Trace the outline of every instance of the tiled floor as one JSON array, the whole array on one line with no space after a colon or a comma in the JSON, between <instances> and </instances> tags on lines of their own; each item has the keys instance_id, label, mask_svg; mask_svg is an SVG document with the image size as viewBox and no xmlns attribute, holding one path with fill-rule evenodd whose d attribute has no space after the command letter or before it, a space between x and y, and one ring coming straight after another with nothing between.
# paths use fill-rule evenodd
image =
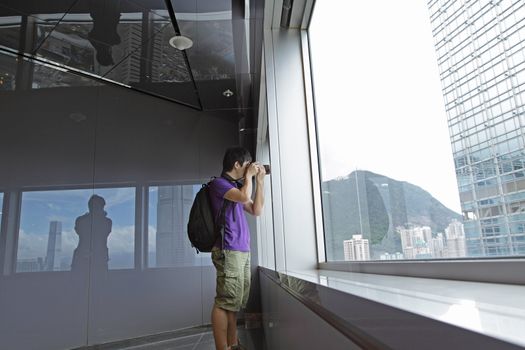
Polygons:
<instances>
[{"instance_id":1,"label":"tiled floor","mask_svg":"<svg viewBox=\"0 0 525 350\"><path fill-rule=\"evenodd\" d=\"M195 334L187 334L182 336L178 336L174 338L157 341L152 340L152 341L144 344L136 345L132 345L111 348L115 350L199 350L215 350L214 341L211 327L199 327L195 329ZM262 329L251 329L249 330L239 327L238 334L242 345L249 350L265 350L263 333ZM190 331L185 333L191 333L191 329Z\"/></svg>"},{"instance_id":2,"label":"tiled floor","mask_svg":"<svg viewBox=\"0 0 525 350\"><path fill-rule=\"evenodd\" d=\"M215 350L213 336L211 331L202 333L191 335L183 336L171 339L145 344L140 345L121 348L123 350L169 350L173 349L202 350Z\"/></svg>"}]
</instances>

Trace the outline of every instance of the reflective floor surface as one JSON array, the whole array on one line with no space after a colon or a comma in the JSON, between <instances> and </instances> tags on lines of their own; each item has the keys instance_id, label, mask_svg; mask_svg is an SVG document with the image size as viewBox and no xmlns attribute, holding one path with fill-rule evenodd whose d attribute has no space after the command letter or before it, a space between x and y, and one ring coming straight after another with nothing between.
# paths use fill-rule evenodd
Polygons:
<instances>
[{"instance_id":1,"label":"reflective floor surface","mask_svg":"<svg viewBox=\"0 0 525 350\"><path fill-rule=\"evenodd\" d=\"M105 344L80 348L75 350L180 350L215 350L213 334L210 326L202 326L180 331L174 332L172 337L166 339L166 335L155 335L143 338L133 339L110 344ZM241 345L248 350L266 350L262 328L246 329L241 325L238 328L238 333Z\"/></svg>"}]
</instances>

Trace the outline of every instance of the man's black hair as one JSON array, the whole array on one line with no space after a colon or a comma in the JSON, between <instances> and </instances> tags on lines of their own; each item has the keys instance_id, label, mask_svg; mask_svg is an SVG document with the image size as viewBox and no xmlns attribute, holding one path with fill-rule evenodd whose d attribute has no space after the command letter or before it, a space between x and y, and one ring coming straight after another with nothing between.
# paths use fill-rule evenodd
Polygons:
<instances>
[{"instance_id":1,"label":"man's black hair","mask_svg":"<svg viewBox=\"0 0 525 350\"><path fill-rule=\"evenodd\" d=\"M235 162L239 162L241 166L247 161L251 162L252 158L250 152L246 149L242 147L231 147L226 150L223 160L223 173L227 172L232 170L235 164Z\"/></svg>"},{"instance_id":2,"label":"man's black hair","mask_svg":"<svg viewBox=\"0 0 525 350\"><path fill-rule=\"evenodd\" d=\"M89 200L88 203L88 207L90 212L91 212L96 209L103 209L106 203L104 198L100 196L96 195L92 195Z\"/></svg>"}]
</instances>

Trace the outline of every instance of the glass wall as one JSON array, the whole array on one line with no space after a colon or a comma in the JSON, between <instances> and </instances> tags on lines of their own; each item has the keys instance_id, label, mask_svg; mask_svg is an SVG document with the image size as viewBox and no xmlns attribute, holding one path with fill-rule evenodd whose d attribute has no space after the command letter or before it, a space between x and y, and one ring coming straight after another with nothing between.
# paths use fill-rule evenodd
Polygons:
<instances>
[{"instance_id":1,"label":"glass wall","mask_svg":"<svg viewBox=\"0 0 525 350\"><path fill-rule=\"evenodd\" d=\"M192 247L187 234L187 224L192 204L197 192L201 189L201 184L195 185L187 185L153 186L149 188L148 225L148 267L152 268L157 267L169 267L192 266L211 265L211 253L199 253Z\"/></svg>"},{"instance_id":2,"label":"glass wall","mask_svg":"<svg viewBox=\"0 0 525 350\"><path fill-rule=\"evenodd\" d=\"M262 27L262 22L243 11L255 8L234 7L228 2L190 6L184 2L173 5L180 27L173 21L164 2L128 0L2 2L0 6L0 185L3 223L0 228L0 348L28 348L69 349L180 329L208 323L214 296L214 271L209 254L196 254L186 234L187 218L197 187L221 171L223 152L229 146L241 143L253 145L254 133L243 133L243 140L239 138L240 120L248 126L253 124L252 91L258 91L258 65L248 65L260 46L260 40L250 41L252 31ZM179 29L194 41L192 51L182 51L171 46L169 42ZM232 100L221 94L230 88L235 96Z\"/></svg>"},{"instance_id":3,"label":"glass wall","mask_svg":"<svg viewBox=\"0 0 525 350\"><path fill-rule=\"evenodd\" d=\"M185 231L190 207L196 192L203 180L219 173L224 149L237 141L237 122L119 87L108 85L41 63L24 59L0 50L0 192L0 203L7 199L0 211L0 281L2 291L0 323L10 327L0 327L0 348L34 348L44 344L48 348L75 348L207 323L213 302L213 270L209 254L195 254ZM56 329L61 329L62 337L55 337Z\"/></svg>"},{"instance_id":4,"label":"glass wall","mask_svg":"<svg viewBox=\"0 0 525 350\"><path fill-rule=\"evenodd\" d=\"M22 193L22 200L19 232L18 237L16 272L63 271L70 271L74 252L79 242L78 236L84 228L77 227L76 223L83 211L93 191L83 190L36 191ZM89 224L88 231L92 228Z\"/></svg>"},{"instance_id":5,"label":"glass wall","mask_svg":"<svg viewBox=\"0 0 525 350\"><path fill-rule=\"evenodd\" d=\"M112 188L94 189L94 195L102 198L101 202L106 204L105 205L98 217L94 215L92 220L93 226L100 225L101 239L107 234L108 264L108 269L130 269L135 267L134 255L135 249L135 237L137 233L135 225L135 206L136 200L135 195L136 189L132 187L125 187L123 188ZM90 212L83 214L89 216Z\"/></svg>"},{"instance_id":6,"label":"glass wall","mask_svg":"<svg viewBox=\"0 0 525 350\"><path fill-rule=\"evenodd\" d=\"M438 1L423 4L380 2L353 4L337 1L338 12L331 11L333 4L316 3L309 31L320 166L326 255L327 261L348 260L445 259L473 257L525 255L522 206L525 186L521 186L522 163L525 158L523 125L524 111L523 73L524 39L519 33L522 4L502 1L481 6L481 2Z\"/></svg>"}]
</instances>

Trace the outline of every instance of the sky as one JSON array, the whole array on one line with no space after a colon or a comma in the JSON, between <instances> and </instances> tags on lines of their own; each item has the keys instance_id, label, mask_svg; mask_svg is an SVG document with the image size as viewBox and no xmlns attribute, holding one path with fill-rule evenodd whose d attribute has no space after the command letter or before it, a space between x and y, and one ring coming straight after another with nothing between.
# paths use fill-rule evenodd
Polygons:
<instances>
[{"instance_id":1,"label":"sky","mask_svg":"<svg viewBox=\"0 0 525 350\"><path fill-rule=\"evenodd\" d=\"M88 212L88 199L95 193L103 197L106 202L105 211L113 222L112 231L108 239L108 245L112 259L110 263L110 268L129 268L133 266L135 208L135 188L108 188L106 189L96 189L95 192L91 189L66 190L23 192L22 201L20 231L17 256L18 259L34 259L38 257L45 257L47 248L50 222L55 220L62 222L61 251L61 256L70 263L74 250L78 244L78 236L73 229L76 218Z\"/></svg>"},{"instance_id":2,"label":"sky","mask_svg":"<svg viewBox=\"0 0 525 350\"><path fill-rule=\"evenodd\" d=\"M309 32L316 112L321 163L321 176L323 181L347 175L356 169L367 170L402 181L406 181L421 187L449 208L457 212L461 211L442 91L428 8L425 1L401 1L381 0L361 2L338 0L316 2Z\"/></svg>"}]
</instances>

